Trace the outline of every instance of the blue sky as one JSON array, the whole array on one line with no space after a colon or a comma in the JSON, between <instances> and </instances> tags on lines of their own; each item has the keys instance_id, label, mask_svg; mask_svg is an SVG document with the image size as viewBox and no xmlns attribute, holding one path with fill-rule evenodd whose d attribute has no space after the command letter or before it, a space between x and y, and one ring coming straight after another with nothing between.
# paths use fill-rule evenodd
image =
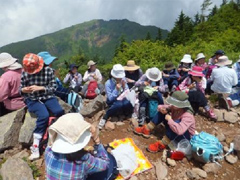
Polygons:
<instances>
[{"instance_id":1,"label":"blue sky","mask_svg":"<svg viewBox=\"0 0 240 180\"><path fill-rule=\"evenodd\" d=\"M0 10L1 14L0 19L0 47L7 44L36 37L45 34L49 33L80 23L94 19L102 19L106 20L115 19L128 19L139 23L143 25L154 25L166 29L171 30L176 19L182 10L186 14L192 18L197 12L200 12L200 7L203 1L204 0L0 0ZM220 0L212 0L213 4L220 5L222 1Z\"/></svg>"}]
</instances>

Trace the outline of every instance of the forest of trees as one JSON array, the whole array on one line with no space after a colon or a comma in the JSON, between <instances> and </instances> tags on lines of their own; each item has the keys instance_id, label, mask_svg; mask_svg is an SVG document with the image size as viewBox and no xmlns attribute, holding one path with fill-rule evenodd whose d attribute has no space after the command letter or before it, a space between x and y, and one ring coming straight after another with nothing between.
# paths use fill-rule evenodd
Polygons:
<instances>
[{"instance_id":1,"label":"forest of trees","mask_svg":"<svg viewBox=\"0 0 240 180\"><path fill-rule=\"evenodd\" d=\"M176 20L173 28L168 35L168 37L163 42L160 30L157 37L152 37L150 33L146 33L146 39L134 41L130 43L126 42L123 35L119 40L119 44L116 48L114 57L111 63L106 64L97 57L97 54L93 60L99 63L98 68L103 72L104 76L108 76L108 73L112 67L113 64L118 63L125 65L127 61L131 59L135 60L137 64L140 64L142 69L145 70L150 67L157 66L155 67L162 68L165 62L171 61L177 65L184 54L188 53L192 55L192 59L195 59L195 56L202 51L209 59L217 49L223 49L229 58L235 61L239 59L240 51L240 0L223 0L221 6L217 7L216 5L212 4L211 0L204 0L201 6L201 12L197 12L194 17L189 17L182 11ZM85 56L83 52L80 52L78 56L73 56L67 64L71 63L82 64L86 64L89 59ZM79 69L82 74L85 71L87 67L82 65ZM61 69L60 73L62 76L66 73L67 69Z\"/></svg>"}]
</instances>

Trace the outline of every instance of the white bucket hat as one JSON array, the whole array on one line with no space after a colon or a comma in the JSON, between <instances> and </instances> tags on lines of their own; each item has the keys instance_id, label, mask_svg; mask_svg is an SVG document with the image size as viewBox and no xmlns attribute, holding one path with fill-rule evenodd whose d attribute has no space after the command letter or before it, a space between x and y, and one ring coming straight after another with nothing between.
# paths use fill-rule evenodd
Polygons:
<instances>
[{"instance_id":1,"label":"white bucket hat","mask_svg":"<svg viewBox=\"0 0 240 180\"><path fill-rule=\"evenodd\" d=\"M200 59L205 59L206 58L204 54L203 53L199 53L196 58L195 61L199 60Z\"/></svg>"},{"instance_id":2,"label":"white bucket hat","mask_svg":"<svg viewBox=\"0 0 240 180\"><path fill-rule=\"evenodd\" d=\"M191 56L192 55L186 54L182 57L184 58L180 61L183 63L193 63L193 59L192 61Z\"/></svg>"},{"instance_id":3,"label":"white bucket hat","mask_svg":"<svg viewBox=\"0 0 240 180\"><path fill-rule=\"evenodd\" d=\"M231 65L232 64L232 60L229 60L227 56L222 56L218 58L218 62L214 65L219 66L224 66Z\"/></svg>"},{"instance_id":4,"label":"white bucket hat","mask_svg":"<svg viewBox=\"0 0 240 180\"><path fill-rule=\"evenodd\" d=\"M154 67L152 68L151 68L146 71L146 75L148 79L155 82L159 81L162 77L162 73L161 72L158 68Z\"/></svg>"},{"instance_id":5,"label":"white bucket hat","mask_svg":"<svg viewBox=\"0 0 240 180\"><path fill-rule=\"evenodd\" d=\"M17 59L12 57L9 53L4 52L0 54L0 68L2 68L7 67L11 65L17 61Z\"/></svg>"},{"instance_id":6,"label":"white bucket hat","mask_svg":"<svg viewBox=\"0 0 240 180\"><path fill-rule=\"evenodd\" d=\"M90 128L91 126L88 122L84 121L84 118L78 113L69 113L60 117L54 124L50 126L49 131L49 140L48 145L51 146L53 152L59 153L62 154L68 154L76 152L82 149L89 143L91 136Z\"/></svg>"},{"instance_id":7,"label":"white bucket hat","mask_svg":"<svg viewBox=\"0 0 240 180\"><path fill-rule=\"evenodd\" d=\"M111 70L111 75L115 78L120 78L118 79L123 78L125 77L125 71L122 65L120 64L116 64L112 67L114 68Z\"/></svg>"}]
</instances>

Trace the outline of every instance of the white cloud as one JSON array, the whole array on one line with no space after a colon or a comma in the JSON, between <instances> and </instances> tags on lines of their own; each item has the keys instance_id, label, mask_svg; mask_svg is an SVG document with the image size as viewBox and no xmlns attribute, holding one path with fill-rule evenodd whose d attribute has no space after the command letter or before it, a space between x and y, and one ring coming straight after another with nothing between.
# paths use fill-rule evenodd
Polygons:
<instances>
[{"instance_id":1,"label":"white cloud","mask_svg":"<svg viewBox=\"0 0 240 180\"><path fill-rule=\"evenodd\" d=\"M186 14L191 17L198 11L200 11L200 6L203 1L197 0L67 0L0 0L0 10L1 14L0 19L0 46L6 45L6 44L35 37L41 35L59 30L66 27L94 19L102 19L106 20L113 19L128 19L139 23L143 25L153 25L170 30L173 26L176 19L182 10ZM218 5L220 4L219 0L211 0Z\"/></svg>"}]
</instances>

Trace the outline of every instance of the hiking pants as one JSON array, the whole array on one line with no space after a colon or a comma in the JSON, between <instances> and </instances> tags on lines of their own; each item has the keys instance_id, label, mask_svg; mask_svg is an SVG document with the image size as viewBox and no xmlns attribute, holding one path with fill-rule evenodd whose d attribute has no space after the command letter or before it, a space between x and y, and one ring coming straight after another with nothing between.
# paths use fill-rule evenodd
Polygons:
<instances>
[{"instance_id":1,"label":"hiking pants","mask_svg":"<svg viewBox=\"0 0 240 180\"><path fill-rule=\"evenodd\" d=\"M41 101L26 99L25 103L26 103L29 112L33 113L37 116L36 127L34 131L34 133L43 135L45 131L48 126L49 114L48 110L49 111L54 114L53 115L53 116L58 117L62 116L64 113L64 111L60 105L55 97L52 97L52 98L45 100L41 100Z\"/></svg>"},{"instance_id":2,"label":"hiking pants","mask_svg":"<svg viewBox=\"0 0 240 180\"><path fill-rule=\"evenodd\" d=\"M169 121L165 120L165 115L159 112L155 115L155 117L150 121L152 122L156 125L158 125L163 122L163 123L165 126L166 131L166 135L170 140L174 140L178 142L181 141L181 140L186 138L186 139L190 140L190 134L188 130L182 135L179 135L172 131L172 130L168 124L168 122ZM179 123L182 121L180 120L176 120L173 122Z\"/></svg>"},{"instance_id":3,"label":"hiking pants","mask_svg":"<svg viewBox=\"0 0 240 180\"><path fill-rule=\"evenodd\" d=\"M175 85L177 88L178 84L178 80L177 79L173 79L169 77L163 77L164 83L165 86L166 84L171 91L171 88Z\"/></svg>"},{"instance_id":4,"label":"hiking pants","mask_svg":"<svg viewBox=\"0 0 240 180\"><path fill-rule=\"evenodd\" d=\"M239 92L229 95L229 99L230 97L232 101L234 100L238 100L240 103L240 90Z\"/></svg>"},{"instance_id":5,"label":"hiking pants","mask_svg":"<svg viewBox=\"0 0 240 180\"><path fill-rule=\"evenodd\" d=\"M108 106L110 106L103 118L103 119L108 120L109 117L117 116L121 115L125 115L127 116L133 113L133 107L131 103L125 98L123 100L119 101L117 100L112 103L113 104Z\"/></svg>"},{"instance_id":6,"label":"hiking pants","mask_svg":"<svg viewBox=\"0 0 240 180\"><path fill-rule=\"evenodd\" d=\"M205 96L202 91L198 90L196 91L189 91L188 95L189 97L188 99L194 111L197 112L199 109L199 107L203 107L203 108L208 105L208 102Z\"/></svg>"}]
</instances>

